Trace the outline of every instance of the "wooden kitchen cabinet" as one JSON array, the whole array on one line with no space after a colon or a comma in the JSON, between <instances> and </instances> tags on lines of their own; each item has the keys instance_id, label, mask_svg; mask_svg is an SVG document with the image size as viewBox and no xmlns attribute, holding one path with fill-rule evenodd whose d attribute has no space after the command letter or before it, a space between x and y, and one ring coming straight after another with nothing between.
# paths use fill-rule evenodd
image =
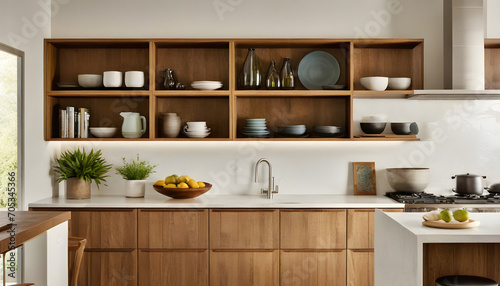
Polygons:
<instances>
[{"instance_id":1,"label":"wooden kitchen cabinet","mask_svg":"<svg viewBox=\"0 0 500 286\"><path fill-rule=\"evenodd\" d=\"M303 210L281 209L281 229L280 233L281 245L281 249L346 249L346 209L309 209Z\"/></svg>"},{"instance_id":2,"label":"wooden kitchen cabinet","mask_svg":"<svg viewBox=\"0 0 500 286\"><path fill-rule=\"evenodd\" d=\"M82 237L87 238L86 249L106 249L111 248L124 249L137 248L137 209L116 209L96 210L71 210L72 217L70 223L70 235L78 237Z\"/></svg>"},{"instance_id":3,"label":"wooden kitchen cabinet","mask_svg":"<svg viewBox=\"0 0 500 286\"><path fill-rule=\"evenodd\" d=\"M219 250L224 249L240 249L244 250L255 249L279 249L279 211L275 209L214 209L210 211L210 248Z\"/></svg>"},{"instance_id":4,"label":"wooden kitchen cabinet","mask_svg":"<svg viewBox=\"0 0 500 286\"><path fill-rule=\"evenodd\" d=\"M345 133L337 138L313 137L303 138L281 138L277 135L259 140L366 140L355 138L352 132L353 97L359 95L378 96L411 95L413 90L376 92L363 90L359 84L359 77L371 75L407 76L412 78L412 89L423 89L423 40L419 39L45 39L44 59L45 112L44 117L45 140L101 140L105 141L130 140L257 140L241 134L246 118L266 118L270 131L277 131L277 127L284 125L305 124L310 132L313 126L332 125L343 127ZM340 76L336 84L346 86L341 90L309 90L304 87L296 73L294 90L266 90L264 86L257 90L241 90L236 83L249 48L255 48L263 76L272 59L280 66L284 57L290 57L293 70L297 70L302 58L313 51L322 51L334 56L339 65ZM122 119L118 114L123 111L137 112L146 117L148 131L139 139L124 139L118 131L113 138L65 139L59 138L59 110L68 106L83 107L90 109L90 127L121 127ZM78 74L100 74L109 70L125 71L142 71L146 74L144 88L83 88L76 86ZM206 121L212 133L206 138L187 138L181 135L177 138L163 138L162 114L176 112L181 118L182 125L188 121ZM163 86L163 70L172 68L178 81L186 86L186 90L165 90ZM191 87L192 81L215 80L222 82L223 86L220 90L196 90ZM402 136L400 140L411 140Z\"/></svg>"},{"instance_id":5,"label":"wooden kitchen cabinet","mask_svg":"<svg viewBox=\"0 0 500 286\"><path fill-rule=\"evenodd\" d=\"M303 251L295 250L282 250L280 253L280 285L293 286L340 286L346 285L346 250Z\"/></svg>"},{"instance_id":6,"label":"wooden kitchen cabinet","mask_svg":"<svg viewBox=\"0 0 500 286\"><path fill-rule=\"evenodd\" d=\"M212 250L210 254L210 286L232 285L245 286L279 286L279 264L280 262L278 250L252 250L242 251L220 250Z\"/></svg>"},{"instance_id":7,"label":"wooden kitchen cabinet","mask_svg":"<svg viewBox=\"0 0 500 286\"><path fill-rule=\"evenodd\" d=\"M364 250L349 249L347 252L347 286L374 286L374 250Z\"/></svg>"},{"instance_id":8,"label":"wooden kitchen cabinet","mask_svg":"<svg viewBox=\"0 0 500 286\"><path fill-rule=\"evenodd\" d=\"M139 250L139 286L162 285L192 285L203 286L208 285L208 271L209 267L208 254L208 250Z\"/></svg>"},{"instance_id":9,"label":"wooden kitchen cabinet","mask_svg":"<svg viewBox=\"0 0 500 286\"><path fill-rule=\"evenodd\" d=\"M352 249L374 249L374 219L375 209L347 209L347 248ZM402 212L402 209L382 209L382 211L387 212Z\"/></svg>"},{"instance_id":10,"label":"wooden kitchen cabinet","mask_svg":"<svg viewBox=\"0 0 500 286\"><path fill-rule=\"evenodd\" d=\"M115 286L128 285L132 286L137 285L138 278L137 269L137 249L126 251L105 250L101 251L90 251L85 253L87 264L83 264L82 268L87 267L87 283L80 283L77 285L106 286ZM81 273L78 278L85 280L83 273Z\"/></svg>"},{"instance_id":11,"label":"wooden kitchen cabinet","mask_svg":"<svg viewBox=\"0 0 500 286\"><path fill-rule=\"evenodd\" d=\"M349 286L374 286L374 219L375 209L347 209L347 284ZM402 212L404 209L380 209L385 212Z\"/></svg>"},{"instance_id":12,"label":"wooden kitchen cabinet","mask_svg":"<svg viewBox=\"0 0 500 286\"><path fill-rule=\"evenodd\" d=\"M208 249L208 209L140 209L138 212L138 247L141 249Z\"/></svg>"}]
</instances>

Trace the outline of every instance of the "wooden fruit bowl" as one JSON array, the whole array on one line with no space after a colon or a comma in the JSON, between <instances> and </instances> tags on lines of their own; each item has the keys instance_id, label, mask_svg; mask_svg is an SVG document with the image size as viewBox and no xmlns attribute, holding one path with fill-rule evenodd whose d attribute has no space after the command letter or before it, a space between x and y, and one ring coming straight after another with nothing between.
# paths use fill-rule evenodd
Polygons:
<instances>
[{"instance_id":1,"label":"wooden fruit bowl","mask_svg":"<svg viewBox=\"0 0 500 286\"><path fill-rule=\"evenodd\" d=\"M163 186L159 186L153 185L153 188L158 192L166 196L168 196L174 199L185 199L194 198L199 196L205 193L210 190L212 186L210 183L204 182L205 183L205 187L201 188L164 188Z\"/></svg>"}]
</instances>

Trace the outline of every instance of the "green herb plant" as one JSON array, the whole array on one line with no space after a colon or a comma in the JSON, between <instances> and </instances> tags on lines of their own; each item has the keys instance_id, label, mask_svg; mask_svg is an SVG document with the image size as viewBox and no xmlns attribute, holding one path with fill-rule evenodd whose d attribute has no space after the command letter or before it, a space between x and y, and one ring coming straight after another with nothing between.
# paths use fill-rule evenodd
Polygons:
<instances>
[{"instance_id":1,"label":"green herb plant","mask_svg":"<svg viewBox=\"0 0 500 286\"><path fill-rule=\"evenodd\" d=\"M154 169L159 165L151 165L145 161L140 161L139 154L137 154L137 160L133 160L129 164L124 157L123 159L123 166L116 168L117 174L119 174L126 180L143 180L149 177L153 173L155 173Z\"/></svg>"},{"instance_id":2,"label":"green herb plant","mask_svg":"<svg viewBox=\"0 0 500 286\"><path fill-rule=\"evenodd\" d=\"M106 182L105 178L108 177L107 172L111 169L112 165L106 163L105 159L102 156L101 150L94 152L93 148L87 155L84 148L82 152L78 147L77 150L63 152L57 160L57 165L53 168L57 174L57 179L59 183L70 178L75 178L82 179L86 181L95 182L98 188L102 182Z\"/></svg>"}]
</instances>

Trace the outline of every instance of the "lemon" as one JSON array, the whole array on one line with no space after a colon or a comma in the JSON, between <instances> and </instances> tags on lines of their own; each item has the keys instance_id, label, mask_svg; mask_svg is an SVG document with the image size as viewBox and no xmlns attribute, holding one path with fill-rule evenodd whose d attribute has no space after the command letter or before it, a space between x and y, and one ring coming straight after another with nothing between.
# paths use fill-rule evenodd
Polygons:
<instances>
[{"instance_id":1,"label":"lemon","mask_svg":"<svg viewBox=\"0 0 500 286\"><path fill-rule=\"evenodd\" d=\"M188 187L195 188L199 188L199 184L193 179L191 179L186 183L190 186Z\"/></svg>"},{"instance_id":2,"label":"lemon","mask_svg":"<svg viewBox=\"0 0 500 286\"><path fill-rule=\"evenodd\" d=\"M469 220L469 212L467 210L463 209L458 209L453 212L453 215L454 219L460 222L464 222L468 220Z\"/></svg>"},{"instance_id":3,"label":"lemon","mask_svg":"<svg viewBox=\"0 0 500 286\"><path fill-rule=\"evenodd\" d=\"M155 182L154 185L157 186L162 186L166 183L165 182L164 180L159 180Z\"/></svg>"},{"instance_id":4,"label":"lemon","mask_svg":"<svg viewBox=\"0 0 500 286\"><path fill-rule=\"evenodd\" d=\"M184 175L179 177L178 176L178 181L179 183L184 182L186 183L191 179L190 176Z\"/></svg>"},{"instance_id":5,"label":"lemon","mask_svg":"<svg viewBox=\"0 0 500 286\"><path fill-rule=\"evenodd\" d=\"M443 221L448 222L450 222L452 219L452 214L450 210L446 209L440 212L440 217Z\"/></svg>"},{"instance_id":6,"label":"lemon","mask_svg":"<svg viewBox=\"0 0 500 286\"><path fill-rule=\"evenodd\" d=\"M177 187L178 188L189 188L189 186L184 182L182 182L178 184Z\"/></svg>"},{"instance_id":7,"label":"lemon","mask_svg":"<svg viewBox=\"0 0 500 286\"><path fill-rule=\"evenodd\" d=\"M199 181L198 184L200 188L201 188L205 187L205 183L201 181Z\"/></svg>"},{"instance_id":8,"label":"lemon","mask_svg":"<svg viewBox=\"0 0 500 286\"><path fill-rule=\"evenodd\" d=\"M169 184L164 185L164 188L176 188L178 187L174 184L171 183Z\"/></svg>"},{"instance_id":9,"label":"lemon","mask_svg":"<svg viewBox=\"0 0 500 286\"><path fill-rule=\"evenodd\" d=\"M180 177L176 174L172 174L171 176L176 178Z\"/></svg>"},{"instance_id":10,"label":"lemon","mask_svg":"<svg viewBox=\"0 0 500 286\"><path fill-rule=\"evenodd\" d=\"M168 184L177 184L178 182L177 183L177 178L173 176L169 176L165 178L165 183Z\"/></svg>"}]
</instances>

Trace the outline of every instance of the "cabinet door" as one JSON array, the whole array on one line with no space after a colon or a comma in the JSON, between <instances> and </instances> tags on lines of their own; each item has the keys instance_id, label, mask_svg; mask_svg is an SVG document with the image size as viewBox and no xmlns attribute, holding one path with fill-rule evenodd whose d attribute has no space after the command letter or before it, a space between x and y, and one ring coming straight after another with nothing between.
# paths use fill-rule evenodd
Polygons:
<instances>
[{"instance_id":1,"label":"cabinet door","mask_svg":"<svg viewBox=\"0 0 500 286\"><path fill-rule=\"evenodd\" d=\"M347 240L347 247L350 249L374 249L374 215L375 209L349 209L348 212ZM402 209L382 209L382 211L387 212L402 212Z\"/></svg>"},{"instance_id":2,"label":"cabinet door","mask_svg":"<svg viewBox=\"0 0 500 286\"><path fill-rule=\"evenodd\" d=\"M201 286L208 285L208 250L193 250L157 251L139 250L139 285L147 286L154 285L192 285Z\"/></svg>"},{"instance_id":3,"label":"cabinet door","mask_svg":"<svg viewBox=\"0 0 500 286\"><path fill-rule=\"evenodd\" d=\"M281 249L346 249L346 209L326 209L324 210L281 210Z\"/></svg>"},{"instance_id":4,"label":"cabinet door","mask_svg":"<svg viewBox=\"0 0 500 286\"><path fill-rule=\"evenodd\" d=\"M116 251L86 251L84 257L79 274L78 285L81 286L101 286L127 285L132 286L137 285L137 250L123 251Z\"/></svg>"},{"instance_id":5,"label":"cabinet door","mask_svg":"<svg viewBox=\"0 0 500 286\"><path fill-rule=\"evenodd\" d=\"M281 285L294 286L327 286L346 285L346 250L337 250L335 251L281 251L280 256L281 265L280 269Z\"/></svg>"},{"instance_id":6,"label":"cabinet door","mask_svg":"<svg viewBox=\"0 0 500 286\"><path fill-rule=\"evenodd\" d=\"M83 237L87 239L86 249L99 248L137 248L137 209L126 209L124 210L106 210L72 211L72 216L70 224L70 233L72 236Z\"/></svg>"},{"instance_id":7,"label":"cabinet door","mask_svg":"<svg viewBox=\"0 0 500 286\"><path fill-rule=\"evenodd\" d=\"M274 209L266 210L252 210L239 209L235 210L210 210L210 243L211 249L278 249L279 245L279 211Z\"/></svg>"},{"instance_id":8,"label":"cabinet door","mask_svg":"<svg viewBox=\"0 0 500 286\"><path fill-rule=\"evenodd\" d=\"M138 221L139 219L139 240L138 244L140 248L187 249L208 249L208 210L201 210L139 210Z\"/></svg>"},{"instance_id":9,"label":"cabinet door","mask_svg":"<svg viewBox=\"0 0 500 286\"><path fill-rule=\"evenodd\" d=\"M348 250L347 255L347 286L374 286L374 254L373 250Z\"/></svg>"},{"instance_id":10,"label":"cabinet door","mask_svg":"<svg viewBox=\"0 0 500 286\"><path fill-rule=\"evenodd\" d=\"M217 286L222 285L231 286L235 285L242 286L275 286L279 285L279 255L278 250L259 251L211 251L210 258L210 286Z\"/></svg>"}]
</instances>

